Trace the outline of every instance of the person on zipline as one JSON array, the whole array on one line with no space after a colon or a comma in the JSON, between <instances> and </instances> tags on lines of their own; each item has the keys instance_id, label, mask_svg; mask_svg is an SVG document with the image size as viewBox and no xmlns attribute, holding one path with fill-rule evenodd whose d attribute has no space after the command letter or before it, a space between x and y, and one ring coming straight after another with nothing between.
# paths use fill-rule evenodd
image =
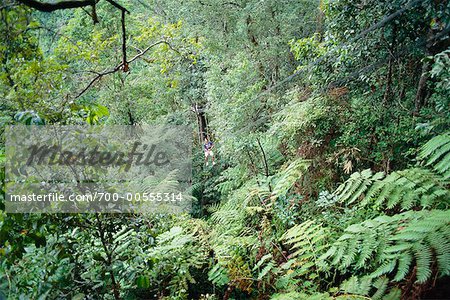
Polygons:
<instances>
[{"instance_id":1,"label":"person on zipline","mask_svg":"<svg viewBox=\"0 0 450 300\"><path fill-rule=\"evenodd\" d=\"M205 156L205 162L207 167L208 165L208 157L210 156L212 161L212 165L215 165L214 156L214 154L212 150L214 146L214 144L210 141L209 141L208 137L205 137L204 141L204 145L203 145Z\"/></svg>"}]
</instances>

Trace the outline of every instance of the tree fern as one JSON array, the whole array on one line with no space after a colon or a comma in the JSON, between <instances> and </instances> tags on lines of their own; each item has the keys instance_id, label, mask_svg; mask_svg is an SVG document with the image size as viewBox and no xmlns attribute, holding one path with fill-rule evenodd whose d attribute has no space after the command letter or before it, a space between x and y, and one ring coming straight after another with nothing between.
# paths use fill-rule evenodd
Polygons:
<instances>
[{"instance_id":1,"label":"tree fern","mask_svg":"<svg viewBox=\"0 0 450 300\"><path fill-rule=\"evenodd\" d=\"M216 264L208 273L208 279L214 284L218 286L222 286L228 284L229 280L226 269L222 266L220 264Z\"/></svg>"},{"instance_id":2,"label":"tree fern","mask_svg":"<svg viewBox=\"0 0 450 300\"><path fill-rule=\"evenodd\" d=\"M347 204L351 204L361 197L368 187L372 186L372 183L381 179L384 177L384 173L380 172L373 175L371 169L367 169L361 172L357 172L353 173L350 177L344 184L340 185L334 193L334 195L338 197L341 202L346 202Z\"/></svg>"},{"instance_id":3,"label":"tree fern","mask_svg":"<svg viewBox=\"0 0 450 300\"><path fill-rule=\"evenodd\" d=\"M338 197L340 201L350 205L358 199L362 199L358 204L362 207L369 205L374 205L379 208L386 208L391 209L397 207L403 210L408 210L413 207L432 208L440 207L444 208L448 206L450 199L450 193L446 187L442 177L429 170L421 168L413 168L400 171L394 172L385 177L383 173L377 173L373 175L370 170L366 170L352 174L350 178L335 191L334 195Z\"/></svg>"},{"instance_id":4,"label":"tree fern","mask_svg":"<svg viewBox=\"0 0 450 300\"><path fill-rule=\"evenodd\" d=\"M403 210L407 210L413 207L432 208L442 205L444 209L448 204L450 199L450 193L446 188L440 177L427 169L418 168L415 168L391 173L383 179L375 182L369 190L361 203L362 206L373 204L377 207L384 207L391 209L398 206Z\"/></svg>"},{"instance_id":5,"label":"tree fern","mask_svg":"<svg viewBox=\"0 0 450 300\"><path fill-rule=\"evenodd\" d=\"M427 166L433 169L418 167L394 172L386 176L382 172L374 174L368 169L361 172L356 172L351 175L349 179L337 188L333 195L337 197L339 201L348 205L355 203L358 199L362 200L357 204L363 207L369 205L375 205L375 207L391 209L397 207L404 211L414 207L429 208L447 208L450 202L450 193L447 187L450 176L450 134L446 133L438 136L432 139L420 148L419 160L425 160Z\"/></svg>"},{"instance_id":6,"label":"tree fern","mask_svg":"<svg viewBox=\"0 0 450 300\"><path fill-rule=\"evenodd\" d=\"M431 275L431 263L436 258L438 269L438 274L442 276L450 274L450 211L431 210L433 211L411 211L390 217L384 216L349 226L340 237L320 259L332 266L344 272L351 271L361 271L368 274L374 279L385 274L393 274L395 281L403 280L409 273L414 262L417 269L417 282L422 283L429 279Z\"/></svg>"},{"instance_id":7,"label":"tree fern","mask_svg":"<svg viewBox=\"0 0 450 300\"><path fill-rule=\"evenodd\" d=\"M439 135L433 138L424 145L421 149L419 156L420 159L425 160L426 166L430 166L438 173L442 175L445 180L450 179L450 133L444 133L446 134Z\"/></svg>"},{"instance_id":8,"label":"tree fern","mask_svg":"<svg viewBox=\"0 0 450 300\"><path fill-rule=\"evenodd\" d=\"M290 228L281 238L282 241L290 246L294 252L290 255L299 262L301 272L306 273L311 272L319 266L318 258L324 253L328 246L327 239L329 232L321 224L317 224L313 221L307 221Z\"/></svg>"},{"instance_id":9,"label":"tree fern","mask_svg":"<svg viewBox=\"0 0 450 300\"><path fill-rule=\"evenodd\" d=\"M388 290L389 279L385 276L380 277L375 280L369 276L358 277L356 276L352 276L347 280L342 283L340 287L340 291L346 295L350 294L354 295L358 295L370 297L371 298L362 298L365 299L370 299L375 300L379 299L388 300L399 300L401 295L400 290L396 288L391 289L388 294L386 294L387 288ZM347 298L352 300L352 297ZM340 296L343 298L344 296Z\"/></svg>"},{"instance_id":10,"label":"tree fern","mask_svg":"<svg viewBox=\"0 0 450 300\"><path fill-rule=\"evenodd\" d=\"M291 162L284 168L279 172L271 177L265 178L261 178L258 185L255 185L253 189L248 193L247 198L252 199L257 199L260 201L264 201L270 198L270 199L275 200L280 197L287 195L297 181L298 182L306 174L308 169L310 165L310 160L298 159ZM271 192L270 187L273 187Z\"/></svg>"},{"instance_id":11,"label":"tree fern","mask_svg":"<svg viewBox=\"0 0 450 300\"><path fill-rule=\"evenodd\" d=\"M278 173L275 177L275 185L272 193L272 197L278 197L282 195L286 195L288 192L297 181L302 178L307 171L310 165L310 161L302 159L297 159L290 163L285 169Z\"/></svg>"}]
</instances>

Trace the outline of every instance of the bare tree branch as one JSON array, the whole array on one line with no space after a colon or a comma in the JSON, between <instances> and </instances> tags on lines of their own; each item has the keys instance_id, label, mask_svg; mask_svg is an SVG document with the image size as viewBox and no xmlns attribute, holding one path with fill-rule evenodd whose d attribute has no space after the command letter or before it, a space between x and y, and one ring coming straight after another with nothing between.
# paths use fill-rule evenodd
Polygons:
<instances>
[{"instance_id":1,"label":"bare tree branch","mask_svg":"<svg viewBox=\"0 0 450 300\"><path fill-rule=\"evenodd\" d=\"M142 56L153 47L160 44L166 44L174 51L179 52L170 45L167 41L163 40L154 43L143 50L138 54L128 61L127 59L126 44L126 34L125 17L126 13L130 13L127 9L113 0L104 0L106 1L121 11L122 46L122 62L114 68L101 72L91 71L91 73L97 74L82 91L78 93L75 99L80 97L82 95L99 80L103 77L121 70L124 72L128 72L129 68L129 64ZM21 3L37 10L45 12L50 12L61 9L82 8L88 6L92 6L92 16L94 23L98 22L95 7L97 0L72 0L62 1L54 3L42 2L35 0L17 0Z\"/></svg>"},{"instance_id":2,"label":"bare tree branch","mask_svg":"<svg viewBox=\"0 0 450 300\"><path fill-rule=\"evenodd\" d=\"M171 47L170 43L165 40L161 40L161 41L156 42L152 44L146 48L141 52L135 56L131 59L130 59L129 63L130 63L134 61L143 55L147 52L152 48L157 45L161 44L165 44Z\"/></svg>"},{"instance_id":3,"label":"bare tree branch","mask_svg":"<svg viewBox=\"0 0 450 300\"><path fill-rule=\"evenodd\" d=\"M122 36L122 52L123 56L122 60L123 68L122 68L124 72L127 72L129 69L127 60L126 45L126 37L125 18L125 10L122 10L121 15Z\"/></svg>"},{"instance_id":4,"label":"bare tree branch","mask_svg":"<svg viewBox=\"0 0 450 300\"><path fill-rule=\"evenodd\" d=\"M92 14L90 14L94 22L93 24L98 23L98 19L96 11L96 5L98 0L72 0L62 1L54 3L42 2L35 0L17 0L21 3L35 9L45 12L50 12L61 9L83 8L87 6L92 6ZM119 4L113 0L105 0L113 6L121 11L121 18L122 40L122 62L120 65L113 69L100 74L76 97L78 97L86 91L92 84L103 76L117 71L121 68L123 72L127 72L129 70L127 58L126 47L126 36L125 17L126 13L130 13L127 9Z\"/></svg>"},{"instance_id":5,"label":"bare tree branch","mask_svg":"<svg viewBox=\"0 0 450 300\"><path fill-rule=\"evenodd\" d=\"M114 73L120 70L123 64L122 63L113 69L105 71L101 73L98 73L98 75L92 79L88 85L75 97L75 99L78 98L88 90L93 84L104 76L107 75Z\"/></svg>"},{"instance_id":6,"label":"bare tree branch","mask_svg":"<svg viewBox=\"0 0 450 300\"><path fill-rule=\"evenodd\" d=\"M75 0L63 1L54 3L42 2L34 0L19 0L17 1L25 5L43 12L51 12L56 10L67 9L78 8L88 6L92 6L96 5L95 0Z\"/></svg>"},{"instance_id":7,"label":"bare tree branch","mask_svg":"<svg viewBox=\"0 0 450 300\"><path fill-rule=\"evenodd\" d=\"M121 63L112 69L101 72L90 71L93 73L97 74L97 76L93 78L87 86L79 93L77 95L75 98L76 99L80 97L82 95L99 80L103 77L110 74L114 73L122 69L124 69L124 62ZM170 44L166 41L165 40L161 40L152 44L143 50L128 61L126 62L128 66L128 64L133 62L139 58L144 55L152 48L160 44L166 44L170 47L172 48Z\"/></svg>"}]
</instances>

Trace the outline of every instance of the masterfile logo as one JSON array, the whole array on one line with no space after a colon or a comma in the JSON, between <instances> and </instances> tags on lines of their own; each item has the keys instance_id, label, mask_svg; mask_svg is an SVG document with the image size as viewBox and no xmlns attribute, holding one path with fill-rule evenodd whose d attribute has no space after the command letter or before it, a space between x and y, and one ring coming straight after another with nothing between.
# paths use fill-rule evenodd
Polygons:
<instances>
[{"instance_id":1,"label":"masterfile logo","mask_svg":"<svg viewBox=\"0 0 450 300\"><path fill-rule=\"evenodd\" d=\"M99 165L106 166L125 166L125 171L129 170L133 164L138 165L149 165L154 164L157 166L163 166L170 163L165 151L156 151L157 145L148 145L135 141L130 152L116 151L99 151L99 146L95 146L91 151L83 148L77 152L73 152L68 150L64 150L61 146L56 144L52 146L35 144L29 147L30 155L26 163L27 167L34 163L38 165L48 164L49 165L70 165L93 166Z\"/></svg>"},{"instance_id":2,"label":"masterfile logo","mask_svg":"<svg viewBox=\"0 0 450 300\"><path fill-rule=\"evenodd\" d=\"M7 194L5 206L6 211L17 213L40 212L50 213L67 212L113 212L117 213L140 212L180 212L190 208L189 188L191 180L191 133L188 128L181 126L147 126L10 126L6 131L6 188Z\"/></svg>"}]
</instances>

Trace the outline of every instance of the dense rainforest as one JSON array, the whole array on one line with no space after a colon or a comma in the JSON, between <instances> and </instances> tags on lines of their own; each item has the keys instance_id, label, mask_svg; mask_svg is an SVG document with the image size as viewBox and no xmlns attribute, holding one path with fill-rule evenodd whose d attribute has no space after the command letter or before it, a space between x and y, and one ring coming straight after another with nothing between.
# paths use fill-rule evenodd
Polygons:
<instances>
[{"instance_id":1,"label":"dense rainforest","mask_svg":"<svg viewBox=\"0 0 450 300\"><path fill-rule=\"evenodd\" d=\"M278 299L450 299L450 1L444 0L106 0L0 0L0 127L0 180L0 299ZM190 126L192 133L192 210L181 214L147 213L112 214L100 213L17 214L5 212L5 127L19 124L30 126L65 125L99 126L168 124ZM203 138L208 137L214 144L215 165L204 163Z\"/></svg>"}]
</instances>

